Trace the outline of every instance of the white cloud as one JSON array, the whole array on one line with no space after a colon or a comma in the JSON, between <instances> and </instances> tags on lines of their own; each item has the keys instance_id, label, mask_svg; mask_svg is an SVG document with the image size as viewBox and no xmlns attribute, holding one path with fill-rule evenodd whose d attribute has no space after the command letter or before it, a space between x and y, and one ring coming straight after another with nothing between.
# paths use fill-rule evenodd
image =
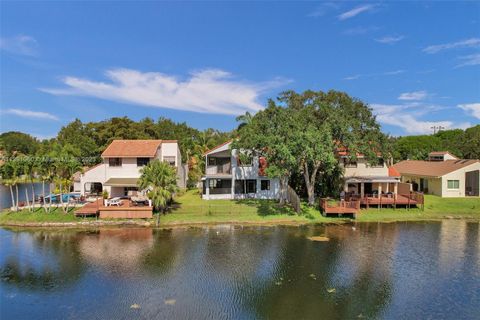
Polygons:
<instances>
[{"instance_id":1,"label":"white cloud","mask_svg":"<svg viewBox=\"0 0 480 320\"><path fill-rule=\"evenodd\" d=\"M458 59L464 61L456 66L456 68L460 67L469 66L480 65L480 53L477 54L473 54L459 57Z\"/></svg>"},{"instance_id":2,"label":"white cloud","mask_svg":"<svg viewBox=\"0 0 480 320\"><path fill-rule=\"evenodd\" d=\"M52 114L45 112L34 111L21 109L12 108L10 109L6 109L1 113L15 115L19 117L37 119L53 120L58 121L59 119L58 117Z\"/></svg>"},{"instance_id":3,"label":"white cloud","mask_svg":"<svg viewBox=\"0 0 480 320\"><path fill-rule=\"evenodd\" d=\"M367 12L372 10L376 7L374 5L370 4L365 4L367 5L362 5L350 10L343 13L338 16L339 21L340 20L344 20L352 18L364 12Z\"/></svg>"},{"instance_id":4,"label":"white cloud","mask_svg":"<svg viewBox=\"0 0 480 320\"><path fill-rule=\"evenodd\" d=\"M470 127L471 123L466 122L460 123L455 123L449 120L441 121L425 121L419 119L422 115L433 110L438 110L442 108L437 106L420 105L418 104L395 105L377 104L370 105L379 122L383 124L387 124L401 128L408 134L428 134L433 133L432 127L436 126L440 126L446 129L462 128L463 129Z\"/></svg>"},{"instance_id":5,"label":"white cloud","mask_svg":"<svg viewBox=\"0 0 480 320\"><path fill-rule=\"evenodd\" d=\"M469 114L478 119L480 119L480 103L472 103L470 104L464 104L456 105L460 108L465 111Z\"/></svg>"},{"instance_id":6,"label":"white cloud","mask_svg":"<svg viewBox=\"0 0 480 320\"><path fill-rule=\"evenodd\" d=\"M343 78L343 80L356 80L360 78L365 78L383 76L390 76L397 75L407 72L404 70L392 70L394 71L389 71L380 73L360 74L351 75Z\"/></svg>"},{"instance_id":7,"label":"white cloud","mask_svg":"<svg viewBox=\"0 0 480 320\"><path fill-rule=\"evenodd\" d=\"M425 48L422 51L429 54L433 54L444 50L457 48L461 48L476 47L480 46L480 38L471 38L469 39L463 40L455 42L437 45L432 45Z\"/></svg>"},{"instance_id":8,"label":"white cloud","mask_svg":"<svg viewBox=\"0 0 480 320\"><path fill-rule=\"evenodd\" d=\"M33 37L24 35L19 35L11 37L4 37L0 38L0 49L4 51L16 54L30 56L35 56L37 53L38 43Z\"/></svg>"},{"instance_id":9,"label":"white cloud","mask_svg":"<svg viewBox=\"0 0 480 320\"><path fill-rule=\"evenodd\" d=\"M64 77L63 82L69 87L64 89L41 88L42 91L56 95L77 95L94 97L102 99L152 107L166 108L204 113L211 113L237 115L245 113L246 111L255 112L263 108L258 99L265 91L282 86L292 81L284 79L277 78L267 82L255 83L236 80L230 73L217 69L207 69L191 73L187 79L181 80L173 76L156 72L144 72L128 69L114 69L106 71L106 76L111 82L95 81L73 77Z\"/></svg>"},{"instance_id":10,"label":"white cloud","mask_svg":"<svg viewBox=\"0 0 480 320\"><path fill-rule=\"evenodd\" d=\"M403 38L404 40L404 36L386 36L381 38L375 39L374 40L380 43L387 44L393 44L402 40Z\"/></svg>"},{"instance_id":11,"label":"white cloud","mask_svg":"<svg viewBox=\"0 0 480 320\"><path fill-rule=\"evenodd\" d=\"M326 2L317 7L311 12L306 16L311 17L319 17L323 16L331 10L338 9L339 7L340 6L336 3L332 2Z\"/></svg>"},{"instance_id":12,"label":"white cloud","mask_svg":"<svg viewBox=\"0 0 480 320\"><path fill-rule=\"evenodd\" d=\"M428 97L428 93L426 91L422 90L421 91L407 92L400 94L401 95L397 98L400 100L413 101L423 100L427 98Z\"/></svg>"}]
</instances>

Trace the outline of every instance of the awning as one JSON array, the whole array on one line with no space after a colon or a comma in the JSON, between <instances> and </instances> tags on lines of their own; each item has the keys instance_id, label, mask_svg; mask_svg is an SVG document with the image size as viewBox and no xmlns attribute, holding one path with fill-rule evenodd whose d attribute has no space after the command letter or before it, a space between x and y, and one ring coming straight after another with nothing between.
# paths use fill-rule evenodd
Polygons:
<instances>
[{"instance_id":1,"label":"awning","mask_svg":"<svg viewBox=\"0 0 480 320\"><path fill-rule=\"evenodd\" d=\"M345 179L346 183L397 183L400 181L399 180L393 177L383 176L357 176L355 177L349 177Z\"/></svg>"},{"instance_id":2,"label":"awning","mask_svg":"<svg viewBox=\"0 0 480 320\"><path fill-rule=\"evenodd\" d=\"M136 187L137 185L138 178L109 178L104 184L104 186L121 187Z\"/></svg>"}]
</instances>

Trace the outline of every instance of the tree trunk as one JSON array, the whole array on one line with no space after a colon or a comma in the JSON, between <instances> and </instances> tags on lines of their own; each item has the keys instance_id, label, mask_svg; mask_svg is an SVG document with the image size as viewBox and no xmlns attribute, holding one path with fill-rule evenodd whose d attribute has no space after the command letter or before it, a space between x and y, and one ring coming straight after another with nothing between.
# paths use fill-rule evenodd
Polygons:
<instances>
[{"instance_id":1,"label":"tree trunk","mask_svg":"<svg viewBox=\"0 0 480 320\"><path fill-rule=\"evenodd\" d=\"M34 209L35 201L35 188L33 178L31 181L32 197L32 211L34 211L35 207Z\"/></svg>"},{"instance_id":2,"label":"tree trunk","mask_svg":"<svg viewBox=\"0 0 480 320\"><path fill-rule=\"evenodd\" d=\"M12 206L16 211L16 205L13 192L13 187L12 185L8 186L10 187L11 198L12 202Z\"/></svg>"},{"instance_id":3,"label":"tree trunk","mask_svg":"<svg viewBox=\"0 0 480 320\"><path fill-rule=\"evenodd\" d=\"M283 206L286 203L287 199L287 189L288 179L286 176L282 176L279 180L280 180L279 200L279 204Z\"/></svg>"},{"instance_id":4,"label":"tree trunk","mask_svg":"<svg viewBox=\"0 0 480 320\"><path fill-rule=\"evenodd\" d=\"M27 186L25 186L25 191L27 206L29 211L31 211L29 199L28 190Z\"/></svg>"},{"instance_id":5,"label":"tree trunk","mask_svg":"<svg viewBox=\"0 0 480 320\"><path fill-rule=\"evenodd\" d=\"M61 182L60 185L59 202L62 208L62 210L65 214L64 202L63 204L63 185Z\"/></svg>"},{"instance_id":6,"label":"tree trunk","mask_svg":"<svg viewBox=\"0 0 480 320\"><path fill-rule=\"evenodd\" d=\"M303 173L307 191L308 199L308 205L313 206L315 203L315 187L316 177L321 164L316 164L312 171L311 175L310 176L309 171L308 164L305 163Z\"/></svg>"},{"instance_id":7,"label":"tree trunk","mask_svg":"<svg viewBox=\"0 0 480 320\"><path fill-rule=\"evenodd\" d=\"M158 215L157 213L156 225L158 228L160 221L160 215L162 212L162 210L159 210Z\"/></svg>"},{"instance_id":8,"label":"tree trunk","mask_svg":"<svg viewBox=\"0 0 480 320\"><path fill-rule=\"evenodd\" d=\"M43 210L46 212L45 194L45 182L42 178L42 197L43 201L42 206Z\"/></svg>"},{"instance_id":9,"label":"tree trunk","mask_svg":"<svg viewBox=\"0 0 480 320\"><path fill-rule=\"evenodd\" d=\"M18 184L15 184L16 190L16 211L19 211L19 197L18 192L19 194L18 188Z\"/></svg>"}]
</instances>

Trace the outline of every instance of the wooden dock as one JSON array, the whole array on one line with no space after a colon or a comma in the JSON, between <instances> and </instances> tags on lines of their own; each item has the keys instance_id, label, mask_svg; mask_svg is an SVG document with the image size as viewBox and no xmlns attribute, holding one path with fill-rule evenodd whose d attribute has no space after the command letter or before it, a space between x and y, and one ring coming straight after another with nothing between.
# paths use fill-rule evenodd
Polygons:
<instances>
[{"instance_id":1,"label":"wooden dock","mask_svg":"<svg viewBox=\"0 0 480 320\"><path fill-rule=\"evenodd\" d=\"M120 206L104 206L103 199L98 199L97 201L88 203L82 207L75 211L75 216L85 217L88 216L96 216L102 218L116 218L129 219L133 218L137 219L152 218L153 214L153 208L149 206L134 206L131 201L127 200L122 200Z\"/></svg>"},{"instance_id":2,"label":"wooden dock","mask_svg":"<svg viewBox=\"0 0 480 320\"><path fill-rule=\"evenodd\" d=\"M336 201L324 198L320 199L320 207L324 216L333 215L340 216L346 214L351 214L355 219L361 211L361 206L367 209L374 205L379 209L386 207L398 208L397 206L403 207L409 209L412 207L417 207L424 208L424 197L423 193L415 192L411 192L410 194L390 196L383 195L379 197L379 196L368 195L362 198L358 197L358 198L351 197L345 200Z\"/></svg>"},{"instance_id":3,"label":"wooden dock","mask_svg":"<svg viewBox=\"0 0 480 320\"><path fill-rule=\"evenodd\" d=\"M329 199L322 198L324 199L320 199L320 206L322 210L322 215L326 216L331 215L336 215L338 216L346 214L351 214L355 219L360 212L360 201L346 201L342 200L338 201L334 201Z\"/></svg>"}]
</instances>

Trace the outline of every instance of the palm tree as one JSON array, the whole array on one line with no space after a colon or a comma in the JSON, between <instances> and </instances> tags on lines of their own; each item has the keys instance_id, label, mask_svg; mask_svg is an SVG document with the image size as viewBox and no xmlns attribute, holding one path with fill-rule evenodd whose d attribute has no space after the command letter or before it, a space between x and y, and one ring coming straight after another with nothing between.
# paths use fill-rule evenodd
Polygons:
<instances>
[{"instance_id":1,"label":"palm tree","mask_svg":"<svg viewBox=\"0 0 480 320\"><path fill-rule=\"evenodd\" d=\"M159 211L157 218L157 226L159 225L160 213L165 213L168 204L173 197L174 193L178 190L177 185L177 178L175 169L166 162L162 162L158 160L151 161L148 165L141 169L141 175L138 182L139 188L143 190L148 190L148 195L155 209Z\"/></svg>"},{"instance_id":2,"label":"palm tree","mask_svg":"<svg viewBox=\"0 0 480 320\"><path fill-rule=\"evenodd\" d=\"M12 206L13 207L17 210L17 206L15 201L13 189L15 179L14 178L14 166L13 161L9 160L8 160L2 165L1 169L2 181L3 184L9 187L11 196Z\"/></svg>"}]
</instances>

